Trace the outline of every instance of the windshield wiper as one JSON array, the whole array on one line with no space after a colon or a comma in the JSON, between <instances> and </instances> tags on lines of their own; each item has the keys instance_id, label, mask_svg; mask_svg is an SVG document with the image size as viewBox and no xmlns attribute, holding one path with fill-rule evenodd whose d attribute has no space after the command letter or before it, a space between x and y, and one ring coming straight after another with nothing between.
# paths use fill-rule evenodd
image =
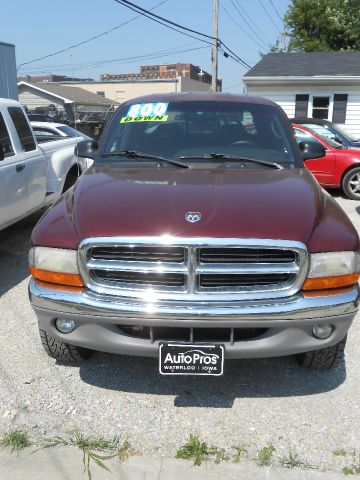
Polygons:
<instances>
[{"instance_id":1,"label":"windshield wiper","mask_svg":"<svg viewBox=\"0 0 360 480\"><path fill-rule=\"evenodd\" d=\"M272 168L280 169L284 169L284 167L278 163L265 161L250 157L240 156L233 156L220 153L210 153L202 155L197 155L181 156L180 159L188 160L195 159L219 160L229 160L241 162L249 162L256 163L268 166Z\"/></svg>"},{"instance_id":2,"label":"windshield wiper","mask_svg":"<svg viewBox=\"0 0 360 480\"><path fill-rule=\"evenodd\" d=\"M142 159L146 159L155 160L160 162L167 163L183 168L190 168L190 165L179 162L165 157L148 154L141 152L129 150L125 150L123 151L106 152L99 154L102 156L124 156L129 158Z\"/></svg>"}]
</instances>

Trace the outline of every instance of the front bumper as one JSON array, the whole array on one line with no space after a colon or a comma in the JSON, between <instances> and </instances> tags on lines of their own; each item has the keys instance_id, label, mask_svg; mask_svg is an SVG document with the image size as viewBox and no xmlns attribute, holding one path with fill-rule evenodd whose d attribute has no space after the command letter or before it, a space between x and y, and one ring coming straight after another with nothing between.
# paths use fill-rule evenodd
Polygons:
<instances>
[{"instance_id":1,"label":"front bumper","mask_svg":"<svg viewBox=\"0 0 360 480\"><path fill-rule=\"evenodd\" d=\"M39 320L39 326L50 335L71 344L105 352L154 357L158 356L159 338L141 338L127 334L118 327L123 326L171 327L192 329L266 329L262 334L250 340L219 342L225 345L225 358L251 358L289 355L331 346L343 339L347 332L357 311L359 300L359 289L357 285L326 296L304 296L301 292L288 298L260 301L240 301L228 303L192 303L167 301L158 303L144 302L133 299L96 294L86 290L79 292L71 292L56 290L39 284L32 278L29 287L30 300ZM312 336L312 327L320 323L331 323L335 329L327 340L318 340ZM73 318L77 326L71 334L62 334L55 328L55 319L60 318Z\"/></svg>"}]
</instances>

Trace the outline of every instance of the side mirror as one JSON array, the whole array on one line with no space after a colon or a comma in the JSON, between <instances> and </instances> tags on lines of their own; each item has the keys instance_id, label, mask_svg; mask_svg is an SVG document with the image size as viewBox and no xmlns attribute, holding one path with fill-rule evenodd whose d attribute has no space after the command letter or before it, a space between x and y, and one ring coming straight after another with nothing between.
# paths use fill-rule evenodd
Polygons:
<instances>
[{"instance_id":1,"label":"side mirror","mask_svg":"<svg viewBox=\"0 0 360 480\"><path fill-rule=\"evenodd\" d=\"M318 142L317 141L313 142L309 141L300 141L299 146L303 160L305 161L307 160L321 158L325 156L326 154L326 150L324 146Z\"/></svg>"},{"instance_id":2,"label":"side mirror","mask_svg":"<svg viewBox=\"0 0 360 480\"><path fill-rule=\"evenodd\" d=\"M86 158L94 160L96 159L98 148L98 144L96 141L92 140L83 140L76 145L75 150L75 155L81 158Z\"/></svg>"},{"instance_id":3,"label":"side mirror","mask_svg":"<svg viewBox=\"0 0 360 480\"><path fill-rule=\"evenodd\" d=\"M0 144L0 161L4 160L5 158L4 150L2 144Z\"/></svg>"},{"instance_id":4,"label":"side mirror","mask_svg":"<svg viewBox=\"0 0 360 480\"><path fill-rule=\"evenodd\" d=\"M333 141L334 139L337 143L342 144L343 144L343 140L340 138L336 136L334 138L333 136Z\"/></svg>"}]
</instances>

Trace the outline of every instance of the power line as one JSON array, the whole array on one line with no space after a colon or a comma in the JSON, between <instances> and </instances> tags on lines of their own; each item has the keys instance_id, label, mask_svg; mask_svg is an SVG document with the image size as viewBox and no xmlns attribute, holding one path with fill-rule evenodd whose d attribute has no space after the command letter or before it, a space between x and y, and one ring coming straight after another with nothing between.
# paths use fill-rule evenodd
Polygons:
<instances>
[{"instance_id":1,"label":"power line","mask_svg":"<svg viewBox=\"0 0 360 480\"><path fill-rule=\"evenodd\" d=\"M238 27L243 33L255 43L262 49L264 48L264 46L258 42L255 38L248 33L237 21L221 3L220 5L221 7L230 18Z\"/></svg>"},{"instance_id":2,"label":"power line","mask_svg":"<svg viewBox=\"0 0 360 480\"><path fill-rule=\"evenodd\" d=\"M243 14L238 6L238 2L236 3L235 4L234 0L230 0L233 6L237 12L243 20L253 33L259 41L263 43L263 44L266 48L268 47L267 45L257 33L252 26L247 20Z\"/></svg>"},{"instance_id":3,"label":"power line","mask_svg":"<svg viewBox=\"0 0 360 480\"><path fill-rule=\"evenodd\" d=\"M277 25L274 21L272 17L267 10L262 2L262 0L258 0L258 1L268 17L272 23L281 35L281 33L282 33L280 29L279 29Z\"/></svg>"},{"instance_id":4,"label":"power line","mask_svg":"<svg viewBox=\"0 0 360 480\"><path fill-rule=\"evenodd\" d=\"M271 4L273 8L281 22L283 22L283 19L279 13L272 0L270 0L270 4Z\"/></svg>"},{"instance_id":5,"label":"power line","mask_svg":"<svg viewBox=\"0 0 360 480\"><path fill-rule=\"evenodd\" d=\"M100 62L94 65L84 64L78 66L73 68L73 71L79 71L88 68L90 65L93 69L102 68L106 64L112 63L119 64L125 64L136 63L142 60L162 58L174 55L177 55L181 53L185 53L200 50L210 48L207 46L200 47L175 51L171 51L160 53L150 53L139 56L111 60L104 62ZM49 72L49 70L39 70L35 72L38 74L44 73L45 74ZM62 66L59 70L65 70ZM55 67L51 70L54 71Z\"/></svg>"},{"instance_id":6,"label":"power line","mask_svg":"<svg viewBox=\"0 0 360 480\"><path fill-rule=\"evenodd\" d=\"M118 3L136 12L141 14L150 19L170 29L177 31L177 32L208 44L212 45L214 38L213 36L194 30L160 16L153 13L127 0L114 0ZM218 45L223 47L223 49L228 50L229 54L223 51L224 56L232 58L243 66L247 68L252 68L244 61L234 52L222 41L218 38ZM193 35L199 35L196 37ZM184 33L189 32L191 33Z\"/></svg>"},{"instance_id":7,"label":"power line","mask_svg":"<svg viewBox=\"0 0 360 480\"><path fill-rule=\"evenodd\" d=\"M118 3L122 4L122 5L132 9L136 9L139 11L143 12L143 14L150 14L150 16L157 19L187 31L198 35L202 36L211 40L214 40L214 37L210 35L202 33L198 31L189 28L160 16L153 13L150 13L150 10L147 10L127 0L114 0Z\"/></svg>"},{"instance_id":8,"label":"power line","mask_svg":"<svg viewBox=\"0 0 360 480\"><path fill-rule=\"evenodd\" d=\"M38 66L39 67L32 67L26 71L35 72L40 70L49 69L64 69L70 66L72 67L81 66L89 66L109 63L121 60L128 59L132 59L141 58L145 56L151 54L141 54L141 55L123 58L121 59L95 60L90 62L85 62L73 64L69 63ZM152 53L154 54L158 54L170 52L175 50L177 51L182 48L186 47L190 47L192 45L200 43L198 42L192 42L184 44L174 47L160 50Z\"/></svg>"},{"instance_id":9,"label":"power line","mask_svg":"<svg viewBox=\"0 0 360 480\"><path fill-rule=\"evenodd\" d=\"M131 4L135 6L134 7L121 2L123 1L121 0L114 0L118 3L130 9L135 12L139 13L144 16L166 27L191 38L201 41L210 45L212 45L212 42L195 36L188 33L186 33L163 22L152 17L150 11L148 11L139 7L134 4ZM208 36L206 37L209 37L212 41L212 37ZM191 31L190 29L186 29L186 30ZM166 18L165 21L167 21Z\"/></svg>"},{"instance_id":10,"label":"power line","mask_svg":"<svg viewBox=\"0 0 360 480\"><path fill-rule=\"evenodd\" d=\"M237 83L229 86L225 86L223 87L223 91L232 89L233 88L237 87L241 85L243 85L243 83L241 82L239 83Z\"/></svg>"},{"instance_id":11,"label":"power line","mask_svg":"<svg viewBox=\"0 0 360 480\"><path fill-rule=\"evenodd\" d=\"M259 33L266 40L267 44L271 44L271 42L265 35L263 31L255 22L246 10L240 5L240 1L239 0L235 0L236 3L248 20L255 28Z\"/></svg>"},{"instance_id":12,"label":"power line","mask_svg":"<svg viewBox=\"0 0 360 480\"><path fill-rule=\"evenodd\" d=\"M42 60L52 57L78 47L108 34L132 22L141 17L141 15L137 15L137 16L132 18L127 21L120 24L95 36L89 38L76 44L70 46L52 53L23 63L17 66L18 69L23 66ZM163 0L150 9L150 11L155 9L167 2L169 0Z\"/></svg>"}]
</instances>

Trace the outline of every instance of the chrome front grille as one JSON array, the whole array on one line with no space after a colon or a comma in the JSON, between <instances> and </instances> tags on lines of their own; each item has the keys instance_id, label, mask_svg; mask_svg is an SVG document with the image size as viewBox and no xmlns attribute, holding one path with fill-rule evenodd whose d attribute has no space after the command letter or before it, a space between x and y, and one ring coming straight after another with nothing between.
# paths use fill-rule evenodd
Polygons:
<instances>
[{"instance_id":1,"label":"chrome front grille","mask_svg":"<svg viewBox=\"0 0 360 480\"><path fill-rule=\"evenodd\" d=\"M135 297L150 301L161 299L191 301L220 301L285 297L293 294L300 289L307 272L308 262L306 247L302 243L277 240L196 238L158 237L132 237L110 238L90 238L82 242L79 252L80 270L87 286L98 293Z\"/></svg>"}]
</instances>

